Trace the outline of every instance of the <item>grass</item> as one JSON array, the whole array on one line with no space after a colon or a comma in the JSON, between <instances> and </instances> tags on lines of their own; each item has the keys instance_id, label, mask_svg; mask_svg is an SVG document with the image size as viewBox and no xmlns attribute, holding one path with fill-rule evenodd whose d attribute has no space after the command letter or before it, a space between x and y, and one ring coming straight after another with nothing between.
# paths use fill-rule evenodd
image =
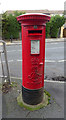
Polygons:
<instances>
[{"instance_id":1,"label":"grass","mask_svg":"<svg viewBox=\"0 0 66 120\"><path fill-rule=\"evenodd\" d=\"M2 90L2 84L0 82L0 90Z\"/></svg>"},{"instance_id":2,"label":"grass","mask_svg":"<svg viewBox=\"0 0 66 120\"><path fill-rule=\"evenodd\" d=\"M48 104L50 104L50 103L51 97L50 99L51 96L49 92L44 89L44 93L48 96Z\"/></svg>"},{"instance_id":3,"label":"grass","mask_svg":"<svg viewBox=\"0 0 66 120\"><path fill-rule=\"evenodd\" d=\"M42 108L47 106L50 102L49 103L50 99L50 96L49 98L50 94L48 96L48 93L45 89L43 101L39 104L35 105L29 105L23 102L22 95L22 93L20 93L20 94L17 98L17 102L20 107L23 107L31 111L38 110Z\"/></svg>"},{"instance_id":4,"label":"grass","mask_svg":"<svg viewBox=\"0 0 66 120\"><path fill-rule=\"evenodd\" d=\"M51 97L50 93L44 89L44 91L46 94L47 95L49 96L47 97Z\"/></svg>"},{"instance_id":5,"label":"grass","mask_svg":"<svg viewBox=\"0 0 66 120\"><path fill-rule=\"evenodd\" d=\"M2 85L0 82L0 90L4 93L8 93L11 88L13 87L17 87L17 83L15 82L11 82L11 84L8 83L10 82L4 82Z\"/></svg>"},{"instance_id":6,"label":"grass","mask_svg":"<svg viewBox=\"0 0 66 120\"><path fill-rule=\"evenodd\" d=\"M17 83L15 82L11 82L10 86L13 87L17 87Z\"/></svg>"},{"instance_id":7,"label":"grass","mask_svg":"<svg viewBox=\"0 0 66 120\"><path fill-rule=\"evenodd\" d=\"M54 96L52 99L55 100Z\"/></svg>"}]
</instances>

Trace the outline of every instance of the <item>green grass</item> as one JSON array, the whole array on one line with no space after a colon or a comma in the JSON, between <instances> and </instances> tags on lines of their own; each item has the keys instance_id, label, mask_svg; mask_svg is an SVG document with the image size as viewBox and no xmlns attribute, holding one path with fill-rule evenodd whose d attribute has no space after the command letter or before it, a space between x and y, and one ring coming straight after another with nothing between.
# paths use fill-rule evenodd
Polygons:
<instances>
[{"instance_id":1,"label":"green grass","mask_svg":"<svg viewBox=\"0 0 66 120\"><path fill-rule=\"evenodd\" d=\"M48 96L48 104L50 104L50 103L51 97L50 99L51 96L49 92L44 89L44 93Z\"/></svg>"},{"instance_id":2,"label":"green grass","mask_svg":"<svg viewBox=\"0 0 66 120\"><path fill-rule=\"evenodd\" d=\"M21 107L23 107L31 111L38 110L42 108L43 107L45 106L41 104L42 105L38 106L34 107L34 108L23 104L23 103L18 102L18 105Z\"/></svg>"},{"instance_id":3,"label":"green grass","mask_svg":"<svg viewBox=\"0 0 66 120\"><path fill-rule=\"evenodd\" d=\"M11 82L10 86L13 87L17 87L17 83L15 82Z\"/></svg>"},{"instance_id":4,"label":"green grass","mask_svg":"<svg viewBox=\"0 0 66 120\"><path fill-rule=\"evenodd\" d=\"M17 102L20 107L23 107L31 111L38 110L42 108L47 106L49 103L50 97L47 95L46 94L44 91L44 97L43 101L39 104L35 105L29 105L23 102L22 97L22 93L20 93L20 94L17 98Z\"/></svg>"},{"instance_id":5,"label":"green grass","mask_svg":"<svg viewBox=\"0 0 66 120\"><path fill-rule=\"evenodd\" d=\"M47 97L51 97L50 93L44 89L44 91L46 94L47 95L49 96Z\"/></svg>"},{"instance_id":6,"label":"green grass","mask_svg":"<svg viewBox=\"0 0 66 120\"><path fill-rule=\"evenodd\" d=\"M2 84L0 82L0 90L2 90Z\"/></svg>"},{"instance_id":7,"label":"green grass","mask_svg":"<svg viewBox=\"0 0 66 120\"><path fill-rule=\"evenodd\" d=\"M52 99L55 100L54 96Z\"/></svg>"}]
</instances>

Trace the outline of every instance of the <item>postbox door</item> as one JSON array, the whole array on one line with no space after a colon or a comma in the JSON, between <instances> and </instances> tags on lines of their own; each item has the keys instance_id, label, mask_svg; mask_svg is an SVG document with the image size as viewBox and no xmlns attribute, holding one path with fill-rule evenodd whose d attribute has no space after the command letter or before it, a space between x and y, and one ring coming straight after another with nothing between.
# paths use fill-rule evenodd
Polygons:
<instances>
[{"instance_id":1,"label":"postbox door","mask_svg":"<svg viewBox=\"0 0 66 120\"><path fill-rule=\"evenodd\" d=\"M23 41L24 46L23 47L23 70L24 74L23 79L24 79L23 86L31 89L36 89L40 88L44 86L44 68L45 52L45 28L46 27L42 26L37 30L33 30L29 29L28 31L28 29L24 30L24 34L25 34L27 35L23 37L26 39ZM26 33L25 32L26 30Z\"/></svg>"}]
</instances>

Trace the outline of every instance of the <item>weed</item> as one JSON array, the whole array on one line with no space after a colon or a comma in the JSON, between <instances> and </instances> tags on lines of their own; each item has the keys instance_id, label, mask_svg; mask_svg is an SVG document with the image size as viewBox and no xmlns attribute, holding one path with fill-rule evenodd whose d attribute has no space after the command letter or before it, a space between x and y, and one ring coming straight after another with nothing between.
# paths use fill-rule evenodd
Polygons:
<instances>
[{"instance_id":1,"label":"weed","mask_svg":"<svg viewBox=\"0 0 66 120\"><path fill-rule=\"evenodd\" d=\"M49 98L51 96L49 92L44 89L45 94L48 95Z\"/></svg>"}]
</instances>

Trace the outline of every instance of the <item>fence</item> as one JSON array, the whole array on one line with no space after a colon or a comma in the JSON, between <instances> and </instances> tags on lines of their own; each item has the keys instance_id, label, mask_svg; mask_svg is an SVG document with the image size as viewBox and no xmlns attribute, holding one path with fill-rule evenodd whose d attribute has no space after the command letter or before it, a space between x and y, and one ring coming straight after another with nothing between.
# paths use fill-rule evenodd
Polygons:
<instances>
[{"instance_id":1,"label":"fence","mask_svg":"<svg viewBox=\"0 0 66 120\"><path fill-rule=\"evenodd\" d=\"M4 44L3 45L3 50L0 50L0 56L1 60L2 72L2 76L0 76L3 80L7 79L10 84L10 79L9 70L7 57L6 44L3 40L0 40L0 43ZM7 73L7 76L5 76L4 69L4 67L2 59L2 54L4 54L5 61Z\"/></svg>"}]
</instances>

